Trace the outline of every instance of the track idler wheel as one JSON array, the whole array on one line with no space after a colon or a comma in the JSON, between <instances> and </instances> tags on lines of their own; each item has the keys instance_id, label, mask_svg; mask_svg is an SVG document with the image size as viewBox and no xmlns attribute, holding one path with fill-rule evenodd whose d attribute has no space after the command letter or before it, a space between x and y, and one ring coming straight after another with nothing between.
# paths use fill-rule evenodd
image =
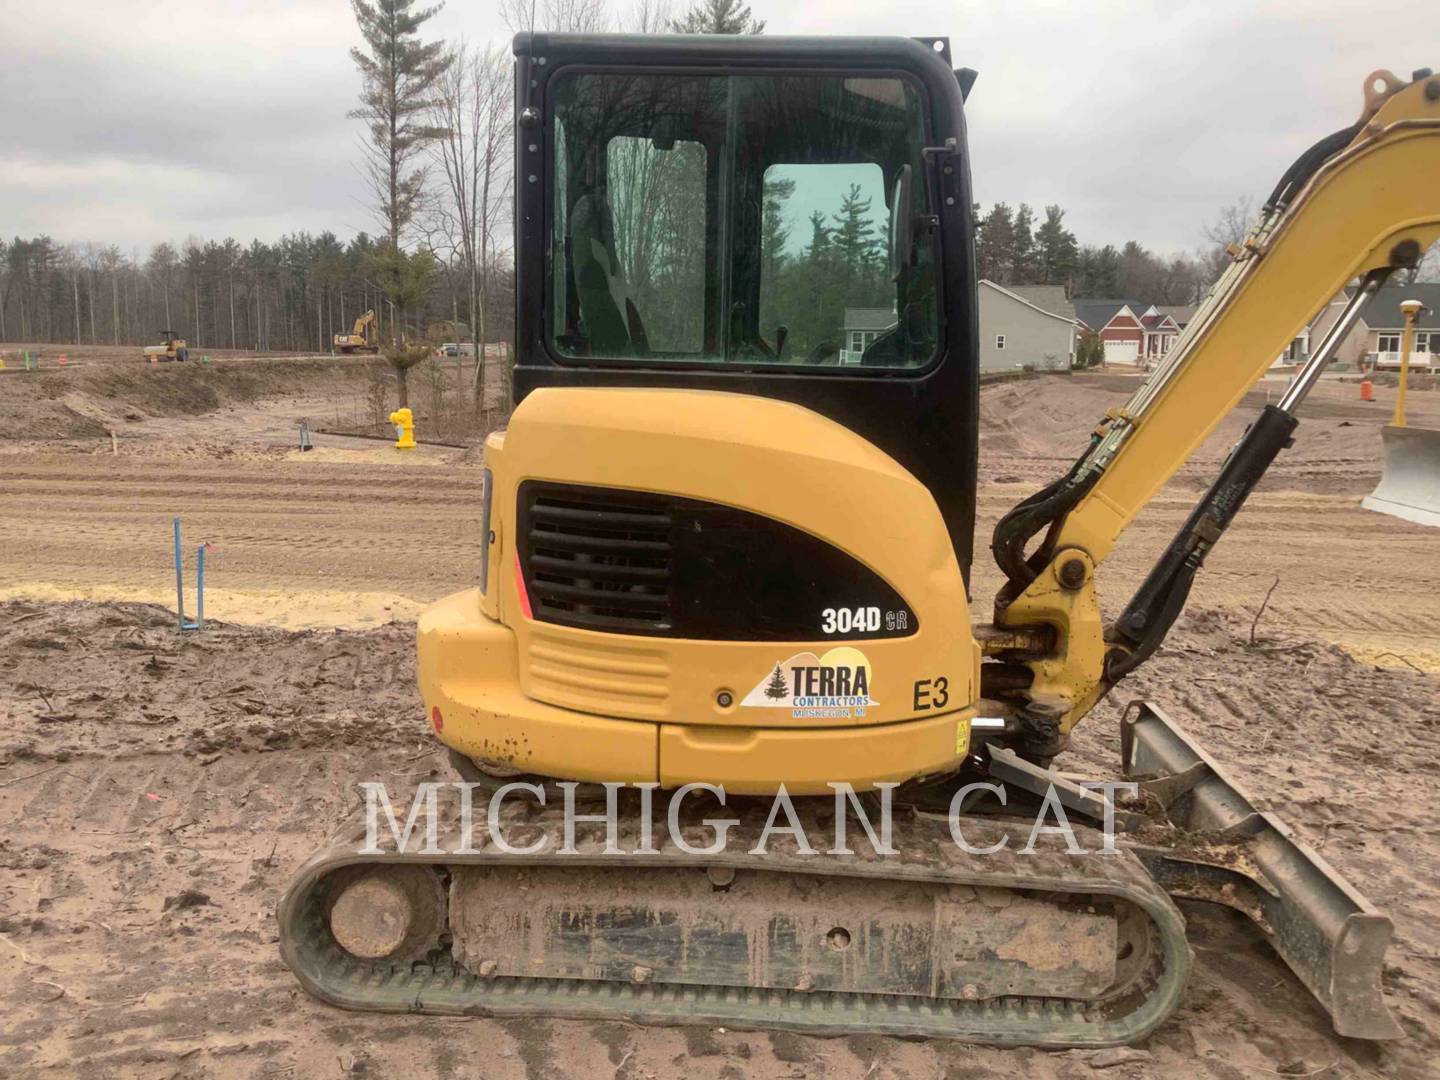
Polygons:
<instances>
[{"instance_id":1,"label":"track idler wheel","mask_svg":"<svg viewBox=\"0 0 1440 1080\"><path fill-rule=\"evenodd\" d=\"M437 874L425 866L385 864L361 868L339 876L330 900L328 920L332 936L344 950L361 959L404 963L423 958L438 945L446 926L445 886Z\"/></svg>"}]
</instances>

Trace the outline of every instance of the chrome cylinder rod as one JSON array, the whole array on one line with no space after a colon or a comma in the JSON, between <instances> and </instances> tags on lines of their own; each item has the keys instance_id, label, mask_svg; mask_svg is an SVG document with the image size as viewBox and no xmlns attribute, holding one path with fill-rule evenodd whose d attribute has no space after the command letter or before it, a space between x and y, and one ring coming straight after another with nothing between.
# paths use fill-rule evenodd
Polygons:
<instances>
[{"instance_id":1,"label":"chrome cylinder rod","mask_svg":"<svg viewBox=\"0 0 1440 1080\"><path fill-rule=\"evenodd\" d=\"M1325 367L1329 364L1342 343L1357 323L1372 300L1391 272L1390 267L1373 270L1364 278L1338 319L1322 339L1316 351L1311 354L1278 403L1278 409L1293 415L1318 380Z\"/></svg>"}]
</instances>

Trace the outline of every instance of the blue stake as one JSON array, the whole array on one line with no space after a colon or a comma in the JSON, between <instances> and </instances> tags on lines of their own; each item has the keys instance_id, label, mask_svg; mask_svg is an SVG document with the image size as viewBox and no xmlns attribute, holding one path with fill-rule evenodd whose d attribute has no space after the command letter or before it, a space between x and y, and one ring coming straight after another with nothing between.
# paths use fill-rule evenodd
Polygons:
<instances>
[{"instance_id":1,"label":"blue stake","mask_svg":"<svg viewBox=\"0 0 1440 1080\"><path fill-rule=\"evenodd\" d=\"M183 592L180 518L178 516L173 519L175 569L177 593L177 612L180 631L186 629L183 607Z\"/></svg>"},{"instance_id":2,"label":"blue stake","mask_svg":"<svg viewBox=\"0 0 1440 1080\"><path fill-rule=\"evenodd\" d=\"M201 622L188 622L184 617L183 599L182 556L180 519L177 515L173 520L177 594L177 612L180 631L199 629L203 622L203 592L199 600L201 607ZM202 546L199 567L200 582L203 586L203 548Z\"/></svg>"}]
</instances>

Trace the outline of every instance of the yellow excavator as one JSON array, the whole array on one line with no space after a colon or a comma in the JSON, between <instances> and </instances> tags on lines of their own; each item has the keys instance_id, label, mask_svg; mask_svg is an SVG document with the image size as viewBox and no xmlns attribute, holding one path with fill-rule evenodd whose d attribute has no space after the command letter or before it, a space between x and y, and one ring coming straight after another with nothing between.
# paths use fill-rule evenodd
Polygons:
<instances>
[{"instance_id":1,"label":"yellow excavator","mask_svg":"<svg viewBox=\"0 0 1440 1080\"><path fill-rule=\"evenodd\" d=\"M1133 796L1113 799L1053 767L1081 719L1165 640L1204 561L1297 426L1297 409L1387 274L1414 265L1440 232L1440 77L1370 75L1359 120L1318 142L1283 173L1257 225L1170 352L1124 406L1105 414L1073 467L1002 517L989 543L1005 581L990 610L970 611L978 445L978 346L973 203L963 109L975 73L952 69L947 40L525 35L517 37L517 359L510 426L486 440L477 585L432 605L418 620L418 678L429 724L450 751L467 798L418 844L356 825L301 866L279 908L282 954L307 990L345 1008L500 1016L544 1015L952 1038L1003 1045L1094 1046L1131 1042L1154 1030L1181 1002L1191 958L1175 897L1224 903L1249 916L1347 1037L1397 1038L1380 983L1392 923L1151 704L1125 710L1120 764ZM1355 280L1346 310L1280 399L1255 418L1186 522L1113 623L1103 620L1095 576L1125 529L1320 307ZM1078 844L1032 826L1035 807L1085 821Z\"/></svg>"},{"instance_id":2,"label":"yellow excavator","mask_svg":"<svg viewBox=\"0 0 1440 1080\"><path fill-rule=\"evenodd\" d=\"M372 309L357 317L350 333L334 335L333 344L335 351L342 354L365 353L377 353L379 349L377 337L377 315Z\"/></svg>"}]
</instances>

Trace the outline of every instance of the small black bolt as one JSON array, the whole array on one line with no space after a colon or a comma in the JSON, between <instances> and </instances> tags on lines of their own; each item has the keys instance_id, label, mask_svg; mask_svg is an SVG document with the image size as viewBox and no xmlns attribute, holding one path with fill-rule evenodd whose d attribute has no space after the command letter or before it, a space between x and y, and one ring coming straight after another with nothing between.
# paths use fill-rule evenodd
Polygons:
<instances>
[{"instance_id":1,"label":"small black bolt","mask_svg":"<svg viewBox=\"0 0 1440 1080\"><path fill-rule=\"evenodd\" d=\"M1427 82L1424 93L1427 100L1433 102L1440 101L1440 79L1435 79Z\"/></svg>"},{"instance_id":2,"label":"small black bolt","mask_svg":"<svg viewBox=\"0 0 1440 1080\"><path fill-rule=\"evenodd\" d=\"M521 111L519 119L522 127L529 128L535 128L539 126L541 121L541 116L539 110L532 106L526 106Z\"/></svg>"},{"instance_id":3,"label":"small black bolt","mask_svg":"<svg viewBox=\"0 0 1440 1080\"><path fill-rule=\"evenodd\" d=\"M1086 576L1086 569L1084 563L1079 559L1072 558L1063 563L1059 569L1059 581L1064 588L1072 590L1077 589L1084 583Z\"/></svg>"},{"instance_id":4,"label":"small black bolt","mask_svg":"<svg viewBox=\"0 0 1440 1080\"><path fill-rule=\"evenodd\" d=\"M729 708L733 703L733 695L728 691L721 691L717 694L716 701L718 706L722 708Z\"/></svg>"}]
</instances>

